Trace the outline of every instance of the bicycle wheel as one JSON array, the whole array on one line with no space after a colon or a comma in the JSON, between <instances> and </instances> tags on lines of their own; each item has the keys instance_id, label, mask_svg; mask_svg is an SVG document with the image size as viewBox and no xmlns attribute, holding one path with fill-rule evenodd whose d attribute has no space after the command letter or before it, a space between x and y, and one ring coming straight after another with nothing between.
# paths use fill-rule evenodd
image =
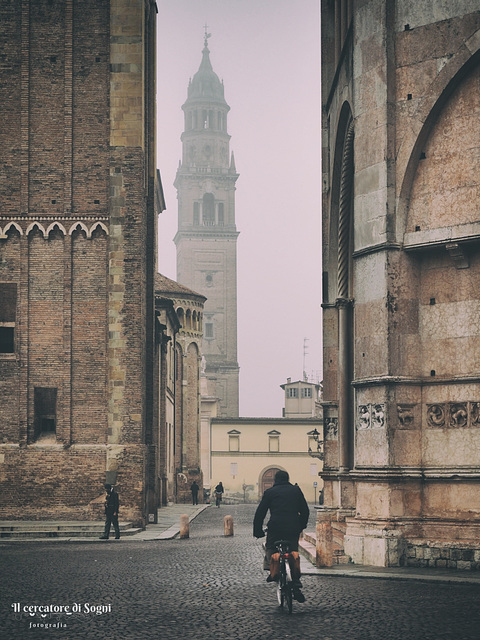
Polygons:
<instances>
[{"instance_id":1,"label":"bicycle wheel","mask_svg":"<svg viewBox=\"0 0 480 640\"><path fill-rule=\"evenodd\" d=\"M277 584L277 595L278 603L280 607L283 607L284 603L284 598L283 591L280 582L280 580Z\"/></svg>"},{"instance_id":2,"label":"bicycle wheel","mask_svg":"<svg viewBox=\"0 0 480 640\"><path fill-rule=\"evenodd\" d=\"M277 597L279 606L283 608L285 600L285 590L287 582L285 564L281 562L280 569L280 573L279 578L277 584Z\"/></svg>"},{"instance_id":3,"label":"bicycle wheel","mask_svg":"<svg viewBox=\"0 0 480 640\"><path fill-rule=\"evenodd\" d=\"M285 598L287 605L289 614L293 613L292 612L293 604L293 599L292 588L291 583L287 583L285 586Z\"/></svg>"}]
</instances>

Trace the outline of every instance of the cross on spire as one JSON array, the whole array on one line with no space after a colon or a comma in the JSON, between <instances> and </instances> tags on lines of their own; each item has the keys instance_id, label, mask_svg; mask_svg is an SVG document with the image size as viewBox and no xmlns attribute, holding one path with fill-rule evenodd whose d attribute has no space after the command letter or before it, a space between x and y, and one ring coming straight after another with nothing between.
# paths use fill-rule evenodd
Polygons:
<instances>
[{"instance_id":1,"label":"cross on spire","mask_svg":"<svg viewBox=\"0 0 480 640\"><path fill-rule=\"evenodd\" d=\"M207 47L208 47L208 38L212 37L210 33L208 33L208 26L206 23L204 26L205 31L204 40L204 46Z\"/></svg>"}]
</instances>

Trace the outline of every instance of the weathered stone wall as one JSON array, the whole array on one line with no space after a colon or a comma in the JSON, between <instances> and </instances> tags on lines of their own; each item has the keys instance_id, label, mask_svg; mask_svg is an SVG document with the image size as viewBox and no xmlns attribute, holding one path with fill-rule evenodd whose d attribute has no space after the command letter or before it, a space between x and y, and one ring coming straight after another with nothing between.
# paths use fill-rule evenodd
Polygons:
<instances>
[{"instance_id":1,"label":"weathered stone wall","mask_svg":"<svg viewBox=\"0 0 480 640\"><path fill-rule=\"evenodd\" d=\"M324 332L325 505L349 510L344 550L357 562L379 565L405 563L425 544L432 548L446 548L453 563L456 540L468 545L479 536L469 526L480 514L477 449L480 387L478 360L480 302L478 292L480 227L477 216L479 137L480 12L472 0L441 5L423 2L373 0L352 5L352 22L338 43L335 12L344 2L322 4L323 143ZM343 175L347 144L344 122L351 112L354 134L353 188L351 206L346 204L347 184ZM341 269L347 270L348 288L341 288ZM351 226L342 226L342 209L350 215ZM345 324L347 306L353 318L352 325ZM340 253L348 246L348 260Z\"/></svg>"}]
</instances>

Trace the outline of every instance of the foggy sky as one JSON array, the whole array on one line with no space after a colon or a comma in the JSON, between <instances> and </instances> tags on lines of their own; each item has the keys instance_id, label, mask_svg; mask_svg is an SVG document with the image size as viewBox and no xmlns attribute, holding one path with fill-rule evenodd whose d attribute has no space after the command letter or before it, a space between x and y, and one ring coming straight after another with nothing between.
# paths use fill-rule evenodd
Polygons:
<instances>
[{"instance_id":1,"label":"foggy sky","mask_svg":"<svg viewBox=\"0 0 480 640\"><path fill-rule=\"evenodd\" d=\"M158 0L157 33L158 52L157 109L157 165L161 174L167 208L159 218L159 271L170 278L176 280L176 254L173 240L177 227L177 198L173 183L182 151L180 138L184 125L181 105L186 101L188 81L198 70L202 57L204 25L208 25L210 57L214 71L224 83L226 100L231 108L228 118L228 132L239 178L236 184L236 226L240 233L237 246L238 312L238 360L240 368L240 416L281 417L285 397L279 386L290 377L294 381L303 378L304 338L308 338L305 368L309 378L322 379L321 330L321 232L319 0Z\"/></svg>"}]
</instances>

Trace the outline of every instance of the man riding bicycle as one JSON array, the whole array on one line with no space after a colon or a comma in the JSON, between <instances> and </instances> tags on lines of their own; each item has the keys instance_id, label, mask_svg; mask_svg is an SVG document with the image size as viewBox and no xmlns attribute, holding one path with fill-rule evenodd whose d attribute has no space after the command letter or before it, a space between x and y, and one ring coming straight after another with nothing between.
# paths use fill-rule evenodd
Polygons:
<instances>
[{"instance_id":1,"label":"man riding bicycle","mask_svg":"<svg viewBox=\"0 0 480 640\"><path fill-rule=\"evenodd\" d=\"M301 489L296 485L292 485L289 481L289 474L285 471L279 470L275 475L275 482L273 486L265 491L254 517L253 528L253 537L260 538L264 536L263 523L266 514L270 509L270 519L267 526L267 535L265 547L266 553L266 561L270 564L271 557L275 550L275 542L279 540L288 540L290 544L290 551L298 552L298 542L300 534L307 526L309 515L309 509ZM300 574L298 569L298 575L294 576L293 589L295 599L300 602L305 602L305 597L301 591ZM273 581L273 577L269 574L267 581Z\"/></svg>"}]
</instances>

